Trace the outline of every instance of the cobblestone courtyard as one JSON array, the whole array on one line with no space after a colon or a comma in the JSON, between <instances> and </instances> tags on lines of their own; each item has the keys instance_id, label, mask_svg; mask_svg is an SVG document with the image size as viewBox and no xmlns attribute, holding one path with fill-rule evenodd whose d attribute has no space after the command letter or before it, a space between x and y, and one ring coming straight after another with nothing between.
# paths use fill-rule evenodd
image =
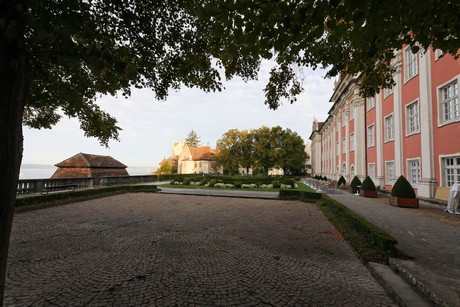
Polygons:
<instances>
[{"instance_id":1,"label":"cobblestone courtyard","mask_svg":"<svg viewBox=\"0 0 460 307\"><path fill-rule=\"evenodd\" d=\"M285 306L305 305L324 306L388 306L394 304L328 222L313 204L290 201L151 194L138 193L121 195L25 213L15 215L9 256L5 306L127 305L228 306Z\"/></svg>"}]
</instances>

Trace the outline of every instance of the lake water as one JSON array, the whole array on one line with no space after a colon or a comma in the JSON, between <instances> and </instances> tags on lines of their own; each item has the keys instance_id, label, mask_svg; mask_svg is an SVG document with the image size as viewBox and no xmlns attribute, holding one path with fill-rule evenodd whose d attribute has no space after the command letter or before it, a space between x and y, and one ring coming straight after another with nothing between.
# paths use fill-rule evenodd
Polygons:
<instances>
[{"instance_id":1,"label":"lake water","mask_svg":"<svg viewBox=\"0 0 460 307\"><path fill-rule=\"evenodd\" d=\"M51 177L54 173L57 168L53 166L44 165L42 166L38 166L22 165L20 172L20 179L46 179ZM133 176L138 175L146 175L154 171L153 168L143 167L127 167L128 174Z\"/></svg>"}]
</instances>

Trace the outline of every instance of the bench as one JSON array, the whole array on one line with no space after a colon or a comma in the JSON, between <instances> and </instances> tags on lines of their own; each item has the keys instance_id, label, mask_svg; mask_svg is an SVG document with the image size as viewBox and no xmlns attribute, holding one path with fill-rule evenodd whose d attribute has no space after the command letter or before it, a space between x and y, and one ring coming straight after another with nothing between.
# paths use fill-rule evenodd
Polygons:
<instances>
[{"instance_id":1,"label":"bench","mask_svg":"<svg viewBox=\"0 0 460 307\"><path fill-rule=\"evenodd\" d=\"M449 187L438 186L436 190L436 192L434 198L439 200L448 201L451 188Z\"/></svg>"},{"instance_id":2,"label":"bench","mask_svg":"<svg viewBox=\"0 0 460 307\"><path fill-rule=\"evenodd\" d=\"M69 185L64 185L50 186L46 187L41 190L41 194L47 194L50 192L59 191L70 190L68 191L73 191L79 186L76 184L67 184Z\"/></svg>"}]
</instances>

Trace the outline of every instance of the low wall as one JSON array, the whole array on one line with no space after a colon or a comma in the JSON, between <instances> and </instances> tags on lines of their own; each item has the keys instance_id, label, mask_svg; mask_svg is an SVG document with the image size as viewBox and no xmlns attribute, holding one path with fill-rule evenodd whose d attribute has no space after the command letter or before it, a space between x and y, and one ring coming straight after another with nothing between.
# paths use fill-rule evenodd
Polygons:
<instances>
[{"instance_id":1,"label":"low wall","mask_svg":"<svg viewBox=\"0 0 460 307\"><path fill-rule=\"evenodd\" d=\"M97 183L95 183L96 185L105 186L119 185L132 184L140 184L145 183L156 182L160 179L159 178L158 176L148 175L141 175L137 176L128 176L106 177L99 178Z\"/></svg>"},{"instance_id":2,"label":"low wall","mask_svg":"<svg viewBox=\"0 0 460 307\"><path fill-rule=\"evenodd\" d=\"M77 185L77 189L91 188L97 186L112 186L117 185L138 184L156 182L162 177L154 176L142 175L140 176L130 176L104 177L96 179L94 178L78 178L56 179L27 179L18 181L17 195L21 195L37 193L41 193L42 189L49 187L67 185Z\"/></svg>"},{"instance_id":3,"label":"low wall","mask_svg":"<svg viewBox=\"0 0 460 307\"><path fill-rule=\"evenodd\" d=\"M70 178L66 179L27 179L18 181L17 194L21 195L24 194L40 193L44 188L49 187L65 185L77 185L77 189L89 188L93 187L95 183L93 178Z\"/></svg>"}]
</instances>

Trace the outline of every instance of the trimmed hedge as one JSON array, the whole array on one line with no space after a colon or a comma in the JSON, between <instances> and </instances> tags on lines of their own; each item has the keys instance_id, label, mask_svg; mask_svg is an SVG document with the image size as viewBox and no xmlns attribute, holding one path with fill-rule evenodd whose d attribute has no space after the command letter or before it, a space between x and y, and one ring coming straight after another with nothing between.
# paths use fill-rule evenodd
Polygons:
<instances>
[{"instance_id":1,"label":"trimmed hedge","mask_svg":"<svg viewBox=\"0 0 460 307\"><path fill-rule=\"evenodd\" d=\"M296 190L280 190L279 193L279 198L283 200L318 200L322 198L322 194L320 193L304 191Z\"/></svg>"},{"instance_id":2,"label":"trimmed hedge","mask_svg":"<svg viewBox=\"0 0 460 307\"><path fill-rule=\"evenodd\" d=\"M375 191L377 190L375 185L372 179L368 176L367 176L362 183L361 188L361 190L366 191Z\"/></svg>"},{"instance_id":3,"label":"trimmed hedge","mask_svg":"<svg viewBox=\"0 0 460 307\"><path fill-rule=\"evenodd\" d=\"M362 183L360 179L356 176L355 175L350 184L350 187L355 188L358 186L361 186Z\"/></svg>"},{"instance_id":4,"label":"trimmed hedge","mask_svg":"<svg viewBox=\"0 0 460 307\"><path fill-rule=\"evenodd\" d=\"M33 206L51 204L49 205L57 204L61 204L109 196L123 193L138 192L157 192L158 190L156 185L131 185L129 186L115 186L100 188L79 190L66 192L52 193L43 195L39 195L17 198L15 208L20 208L28 206Z\"/></svg>"},{"instance_id":5,"label":"trimmed hedge","mask_svg":"<svg viewBox=\"0 0 460 307\"><path fill-rule=\"evenodd\" d=\"M416 195L414 190L412 186L407 180L404 176L401 175L392 187L391 194L392 197L409 198L416 198Z\"/></svg>"},{"instance_id":6,"label":"trimmed hedge","mask_svg":"<svg viewBox=\"0 0 460 307\"><path fill-rule=\"evenodd\" d=\"M356 252L360 255L361 259L365 262L373 261L387 263L389 256L397 256L401 254L396 248L397 240L389 234L378 228L345 206L324 194L322 200L317 202L318 207L342 235Z\"/></svg>"},{"instance_id":7,"label":"trimmed hedge","mask_svg":"<svg viewBox=\"0 0 460 307\"><path fill-rule=\"evenodd\" d=\"M255 184L259 186L263 184L267 185L270 184L275 184L279 186L282 184L287 185L294 187L295 183L295 178L283 177L267 177L253 176L249 177L245 176L236 176L232 177L224 176L212 176L192 175L189 174L185 176L179 174L170 181L182 182L184 185L188 185L192 182L200 182L203 186L205 183L209 183L209 186L213 186L217 183L230 184L242 186L240 185L245 184Z\"/></svg>"},{"instance_id":8,"label":"trimmed hedge","mask_svg":"<svg viewBox=\"0 0 460 307\"><path fill-rule=\"evenodd\" d=\"M346 185L346 181L344 177L342 176L341 176L338 181L337 184L338 186L345 185Z\"/></svg>"},{"instance_id":9,"label":"trimmed hedge","mask_svg":"<svg viewBox=\"0 0 460 307\"><path fill-rule=\"evenodd\" d=\"M327 181L328 179L325 175L324 177L320 175L315 175L314 178L315 179L323 181Z\"/></svg>"}]
</instances>

